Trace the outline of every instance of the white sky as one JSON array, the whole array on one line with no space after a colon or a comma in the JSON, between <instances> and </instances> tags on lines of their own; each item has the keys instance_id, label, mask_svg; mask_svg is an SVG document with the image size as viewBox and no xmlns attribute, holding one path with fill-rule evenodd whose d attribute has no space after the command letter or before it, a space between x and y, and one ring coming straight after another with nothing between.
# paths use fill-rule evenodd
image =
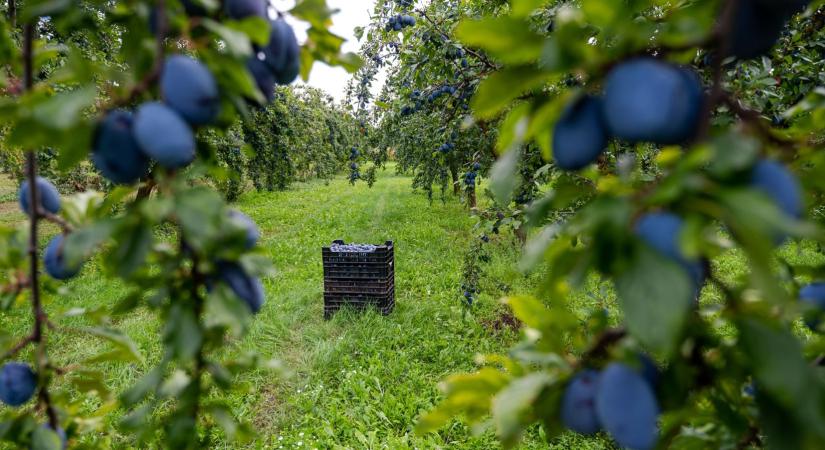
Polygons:
<instances>
[{"instance_id":1,"label":"white sky","mask_svg":"<svg viewBox=\"0 0 825 450\"><path fill-rule=\"evenodd\" d=\"M333 17L333 24L330 30L334 33L346 39L341 51L348 52L357 52L360 45L354 35L354 29L358 26L365 27L370 21L369 15L374 8L375 0L325 0L330 8L340 10ZM324 64L316 62L313 67L308 84L327 92L339 102L344 98L346 86L351 76L343 68L333 68ZM309 24L299 23L289 20L294 28L299 42L303 43L306 39L306 30ZM294 0L274 0L270 2L278 11L286 11L294 6ZM379 86L382 83L374 83ZM298 83L303 83L299 79Z\"/></svg>"}]
</instances>

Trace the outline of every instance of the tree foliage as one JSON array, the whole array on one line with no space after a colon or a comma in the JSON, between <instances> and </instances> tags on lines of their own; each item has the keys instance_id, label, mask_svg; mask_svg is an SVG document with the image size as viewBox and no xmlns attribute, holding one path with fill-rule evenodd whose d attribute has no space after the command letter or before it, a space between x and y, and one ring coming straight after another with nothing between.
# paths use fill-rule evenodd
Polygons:
<instances>
[{"instance_id":1,"label":"tree foliage","mask_svg":"<svg viewBox=\"0 0 825 450\"><path fill-rule=\"evenodd\" d=\"M684 2L595 0L570 1L514 0L510 2L474 0L463 2L380 2L363 48L366 63L355 97L363 105L369 101L366 88L379 65L388 64L388 86L374 102L373 113L402 160L426 183L446 184L448 165L428 152L458 123L462 133L482 133L491 125L498 129L471 146L496 163L489 169L491 192L500 206L525 200L524 220L537 228L525 248L523 269L547 268L539 293L504 299L529 331L508 356L488 355L478 372L453 376L445 382L445 401L421 420L420 430L433 431L460 415L481 429L494 428L505 446L514 446L526 428L537 421L550 440L566 429L595 432L565 414L564 405L577 404L575 413L596 416L596 427L629 448L749 447L820 448L825 440L825 406L819 321L807 320L814 332L799 326L802 315L821 315L809 286L799 302L800 288L825 276L825 267L804 265L775 248L782 243L799 250L821 245L822 179L822 79L823 2L697 1ZM613 280L616 309L605 316L600 303L590 311L573 311L567 299L594 280ZM565 167L558 152L576 151L596 133L607 136L583 167ZM600 111L582 120L579 106L585 97L634 106L634 112ZM727 273L716 257L735 251L745 255L749 270L744 276ZM664 78L692 90L677 99L654 91ZM402 10L415 16L419 25L398 30L385 25ZM639 96L616 100L609 83L624 86L650 78L630 94ZM590 372L602 378L596 392L578 390L578 377ZM669 123L657 110L683 104L682 119ZM449 121L463 105L466 89L472 118ZM561 133L586 122L568 149ZM455 86L456 94L429 100L444 85ZM534 154L545 160L525 170ZM458 162L466 165L476 153L468 152ZM627 68L629 75L619 82L618 68ZM521 171L529 183L514 183Z\"/></svg>"}]
</instances>

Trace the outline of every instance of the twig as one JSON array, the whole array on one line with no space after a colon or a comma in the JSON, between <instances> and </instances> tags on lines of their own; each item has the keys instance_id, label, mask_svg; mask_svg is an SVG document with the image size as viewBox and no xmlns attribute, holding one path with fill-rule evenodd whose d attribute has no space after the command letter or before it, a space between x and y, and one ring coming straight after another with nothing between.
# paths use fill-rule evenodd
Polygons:
<instances>
[{"instance_id":1,"label":"twig","mask_svg":"<svg viewBox=\"0 0 825 450\"><path fill-rule=\"evenodd\" d=\"M42 208L38 208L38 214L40 217L58 225L62 229L64 233L70 233L73 231L73 227L66 220L59 216L51 213L47 211Z\"/></svg>"},{"instance_id":2,"label":"twig","mask_svg":"<svg viewBox=\"0 0 825 450\"><path fill-rule=\"evenodd\" d=\"M625 338L628 334L626 328L607 329L599 335L594 343L590 348L582 357L582 361L587 361L598 358L605 355L611 346Z\"/></svg>"},{"instance_id":3,"label":"twig","mask_svg":"<svg viewBox=\"0 0 825 450\"><path fill-rule=\"evenodd\" d=\"M12 358L22 351L25 347L34 342L34 338L33 335L28 335L5 353L0 357L0 361L4 361Z\"/></svg>"},{"instance_id":4,"label":"twig","mask_svg":"<svg viewBox=\"0 0 825 450\"><path fill-rule=\"evenodd\" d=\"M36 212L30 216L29 254L30 266L29 281L31 293L32 311L34 321L31 337L31 343L37 344L36 361L38 373L42 381L44 376L43 372L48 363L46 353L46 340L43 331L44 325L48 320L41 301L39 281L38 231L40 195L36 181L37 177L37 163L34 149L26 152L27 176L30 188L30 210ZM24 25L23 40L24 75L25 90L30 91L33 87L33 57L34 25L30 21ZM43 383L40 388L38 397L40 402L45 408L52 429L58 430L58 419L48 391L48 383Z\"/></svg>"},{"instance_id":5,"label":"twig","mask_svg":"<svg viewBox=\"0 0 825 450\"><path fill-rule=\"evenodd\" d=\"M138 98L145 92L149 90L158 79L161 73L164 60L165 38L168 31L168 19L165 4L165 0L157 0L156 32L155 48L156 52L152 67L148 73L136 84L131 88L127 95L122 98L114 100L108 109L112 109L128 105Z\"/></svg>"}]
</instances>

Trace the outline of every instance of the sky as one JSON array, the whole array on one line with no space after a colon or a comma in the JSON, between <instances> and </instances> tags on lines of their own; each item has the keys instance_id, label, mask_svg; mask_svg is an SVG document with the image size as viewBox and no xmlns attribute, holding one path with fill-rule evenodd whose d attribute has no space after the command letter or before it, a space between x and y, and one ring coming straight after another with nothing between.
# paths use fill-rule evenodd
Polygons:
<instances>
[{"instance_id":1,"label":"sky","mask_svg":"<svg viewBox=\"0 0 825 450\"><path fill-rule=\"evenodd\" d=\"M375 0L325 0L330 8L340 10L333 18L332 32L346 39L341 51L348 52L358 52L359 44L354 35L355 27L368 25L370 19L369 15L375 5ZM351 76L344 69L331 67L321 63L316 62L310 75L309 85L323 90L330 94L336 101L340 101L344 98L346 86ZM295 30L299 43L303 43L306 39L307 24L297 23L288 19ZM275 0L270 2L278 11L285 11L294 6L294 0Z\"/></svg>"}]
</instances>

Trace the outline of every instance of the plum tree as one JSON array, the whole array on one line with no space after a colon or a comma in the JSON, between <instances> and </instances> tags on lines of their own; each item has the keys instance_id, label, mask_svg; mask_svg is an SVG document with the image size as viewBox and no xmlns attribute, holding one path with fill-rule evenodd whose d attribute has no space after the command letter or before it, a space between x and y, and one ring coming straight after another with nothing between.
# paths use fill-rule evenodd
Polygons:
<instances>
[{"instance_id":1,"label":"plum tree","mask_svg":"<svg viewBox=\"0 0 825 450\"><path fill-rule=\"evenodd\" d=\"M167 58L164 64L160 81L161 92L166 103L192 125L203 125L214 121L220 111L220 98L217 84L211 72L203 63L185 55L174 55Z\"/></svg>"},{"instance_id":2,"label":"plum tree","mask_svg":"<svg viewBox=\"0 0 825 450\"><path fill-rule=\"evenodd\" d=\"M770 198L779 210L791 218L800 218L804 209L801 187L795 177L781 164L772 160L761 160L754 165L751 175L751 186Z\"/></svg>"},{"instance_id":3,"label":"plum tree","mask_svg":"<svg viewBox=\"0 0 825 450\"><path fill-rule=\"evenodd\" d=\"M58 235L51 239L46 248L43 259L46 272L53 278L59 280L67 280L75 277L81 270L83 264L76 264L66 260L64 257L64 242L65 240L63 235Z\"/></svg>"},{"instance_id":4,"label":"plum tree","mask_svg":"<svg viewBox=\"0 0 825 450\"><path fill-rule=\"evenodd\" d=\"M825 307L825 282L815 282L802 287L799 292L799 299L805 304L810 307L808 312L805 315L805 324L812 330L818 330Z\"/></svg>"},{"instance_id":5,"label":"plum tree","mask_svg":"<svg viewBox=\"0 0 825 450\"><path fill-rule=\"evenodd\" d=\"M232 262L222 261L217 263L217 271L219 280L226 284L238 298L244 302L253 313L258 313L263 305L265 298L263 286L260 279L249 275L239 264Z\"/></svg>"},{"instance_id":6,"label":"plum tree","mask_svg":"<svg viewBox=\"0 0 825 450\"><path fill-rule=\"evenodd\" d=\"M697 259L687 257L681 248L680 237L684 227L683 220L674 214L666 212L657 212L643 215L636 223L635 232L640 239L652 248L668 258L676 262L687 271L694 283L696 289L700 289L705 280L705 271L703 263Z\"/></svg>"},{"instance_id":7,"label":"plum tree","mask_svg":"<svg viewBox=\"0 0 825 450\"><path fill-rule=\"evenodd\" d=\"M604 104L604 115L611 134L629 142L650 142L667 145L681 143L690 139L697 130L702 107L702 88L698 78L687 69L669 64L652 58L638 58L623 63L612 70L605 81Z\"/></svg>"},{"instance_id":8,"label":"plum tree","mask_svg":"<svg viewBox=\"0 0 825 450\"><path fill-rule=\"evenodd\" d=\"M256 245L260 237L260 232L254 221L247 215L237 210L233 209L229 211L229 215L234 224L235 224L245 231L245 242L247 250L253 249Z\"/></svg>"},{"instance_id":9,"label":"plum tree","mask_svg":"<svg viewBox=\"0 0 825 450\"><path fill-rule=\"evenodd\" d=\"M57 214L60 210L61 204L60 195L56 187L49 181L41 177L36 177L37 194L40 200L39 207L45 211L52 214ZM32 216L31 205L31 195L28 179L21 184L18 193L18 198L21 209L28 215Z\"/></svg>"},{"instance_id":10,"label":"plum tree","mask_svg":"<svg viewBox=\"0 0 825 450\"><path fill-rule=\"evenodd\" d=\"M131 184L148 174L150 161L140 148L133 133L133 116L130 112L122 110L115 110L106 115L96 129L91 158L94 164L104 177L117 184Z\"/></svg>"},{"instance_id":11,"label":"plum tree","mask_svg":"<svg viewBox=\"0 0 825 450\"><path fill-rule=\"evenodd\" d=\"M192 131L185 121L172 109L158 102L147 102L140 106L136 114L134 125L135 138L145 153L163 167L170 169L178 169L188 165L195 159L195 143Z\"/></svg>"},{"instance_id":12,"label":"plum tree","mask_svg":"<svg viewBox=\"0 0 825 450\"><path fill-rule=\"evenodd\" d=\"M10 362L3 365L2 369L0 369L0 401L12 407L18 407L26 403L31 399L35 392L37 384L37 376L28 364L17 362Z\"/></svg>"},{"instance_id":13,"label":"plum tree","mask_svg":"<svg viewBox=\"0 0 825 450\"><path fill-rule=\"evenodd\" d=\"M654 392L644 377L631 368L621 363L612 363L600 374L595 401L596 409L600 423L609 434L623 447L636 450L644 450L654 448L658 438L657 422L659 413L659 407Z\"/></svg>"},{"instance_id":14,"label":"plum tree","mask_svg":"<svg viewBox=\"0 0 825 450\"><path fill-rule=\"evenodd\" d=\"M582 96L569 104L555 125L552 144L554 160L557 166L565 170L579 170L594 162L605 149L608 141L608 132L604 119L601 100L591 96Z\"/></svg>"},{"instance_id":15,"label":"plum tree","mask_svg":"<svg viewBox=\"0 0 825 450\"><path fill-rule=\"evenodd\" d=\"M596 397L600 374L594 370L583 370L575 375L567 384L561 401L560 414L561 420L565 427L582 434L593 434L599 431L601 427L596 411Z\"/></svg>"},{"instance_id":16,"label":"plum tree","mask_svg":"<svg viewBox=\"0 0 825 450\"><path fill-rule=\"evenodd\" d=\"M276 81L281 84L289 84L296 78L300 69L299 48L294 32L282 17L271 22L271 29L269 42L263 51L265 57L264 61L269 67L275 77Z\"/></svg>"},{"instance_id":17,"label":"plum tree","mask_svg":"<svg viewBox=\"0 0 825 450\"><path fill-rule=\"evenodd\" d=\"M226 0L224 3L226 13L230 18L238 20L254 16L265 18L267 18L267 0Z\"/></svg>"}]
</instances>

